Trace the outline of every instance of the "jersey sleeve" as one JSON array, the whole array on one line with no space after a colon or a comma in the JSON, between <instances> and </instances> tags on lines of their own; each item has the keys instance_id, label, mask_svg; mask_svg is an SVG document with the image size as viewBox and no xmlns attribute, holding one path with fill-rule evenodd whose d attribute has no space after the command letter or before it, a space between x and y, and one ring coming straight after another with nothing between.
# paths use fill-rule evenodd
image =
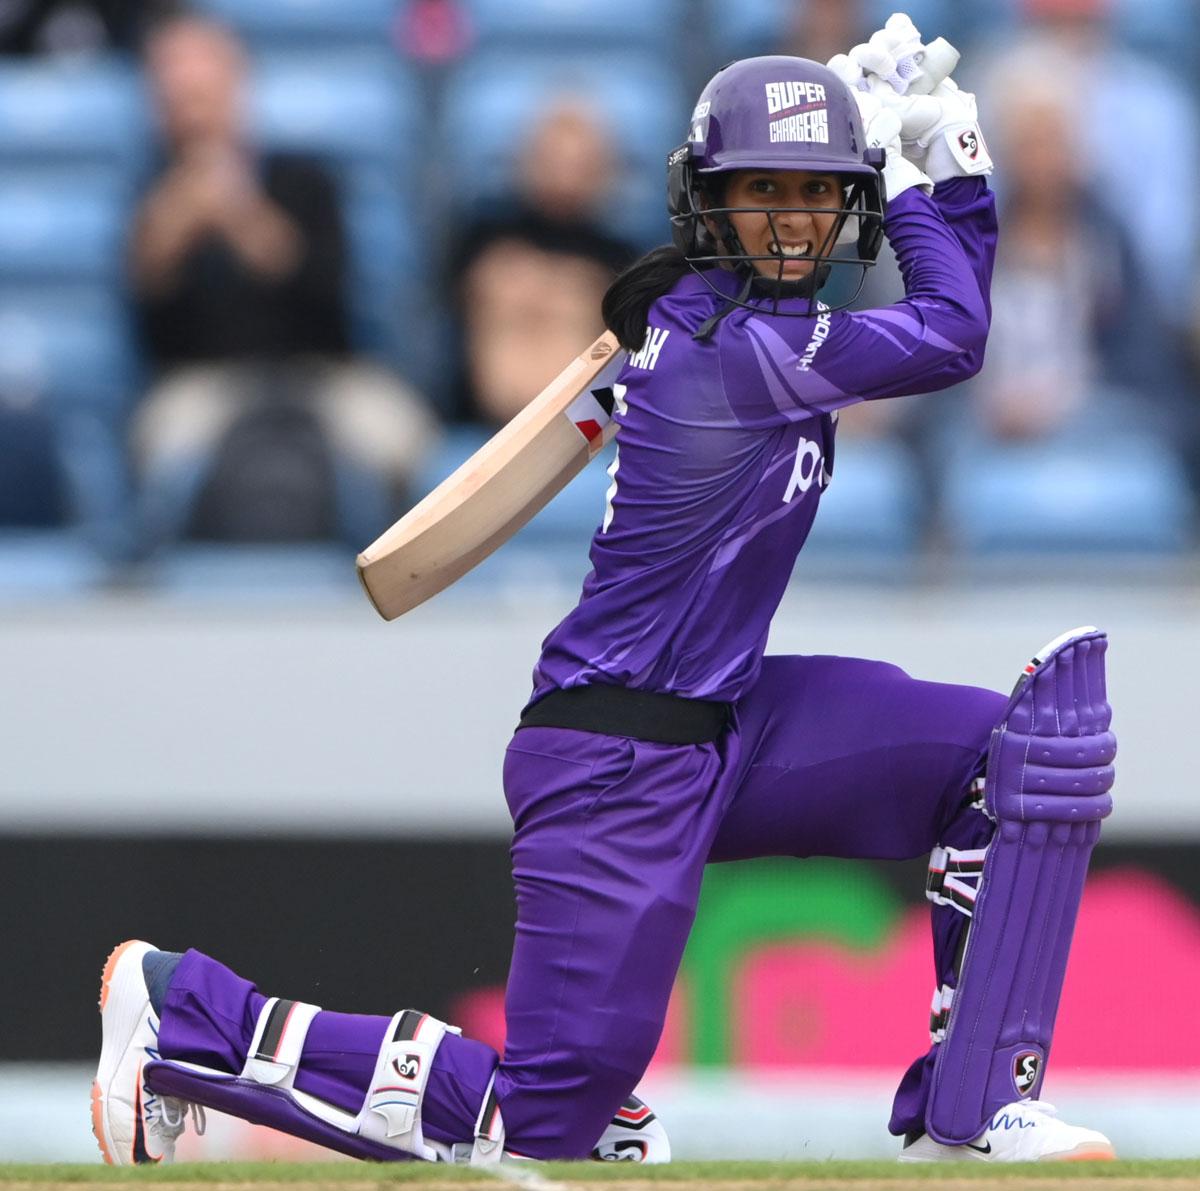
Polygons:
<instances>
[{"instance_id":1,"label":"jersey sleeve","mask_svg":"<svg viewBox=\"0 0 1200 1191\"><path fill-rule=\"evenodd\" d=\"M772 316L762 311L739 310L721 322L717 342L726 400L743 426L770 425L809 418L855 402L939 390L974 375L980 368L990 320L989 290L996 237L994 201L982 179L956 179L938 186L932 198L916 188L903 193L888 206L884 228L896 254L907 296L891 306L863 311L824 312L813 318Z\"/></svg>"}]
</instances>

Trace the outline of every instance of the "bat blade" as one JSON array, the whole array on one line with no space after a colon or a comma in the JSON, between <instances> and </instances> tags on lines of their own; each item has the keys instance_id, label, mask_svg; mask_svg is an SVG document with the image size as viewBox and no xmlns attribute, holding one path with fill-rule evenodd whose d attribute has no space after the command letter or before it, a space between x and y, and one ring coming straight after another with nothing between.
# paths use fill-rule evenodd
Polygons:
<instances>
[{"instance_id":1,"label":"bat blade","mask_svg":"<svg viewBox=\"0 0 1200 1191\"><path fill-rule=\"evenodd\" d=\"M607 332L568 365L538 396L442 483L357 556L358 575L369 598L381 616L390 621L421 604L462 577L520 529L557 494L616 433L611 387L627 355Z\"/></svg>"}]
</instances>

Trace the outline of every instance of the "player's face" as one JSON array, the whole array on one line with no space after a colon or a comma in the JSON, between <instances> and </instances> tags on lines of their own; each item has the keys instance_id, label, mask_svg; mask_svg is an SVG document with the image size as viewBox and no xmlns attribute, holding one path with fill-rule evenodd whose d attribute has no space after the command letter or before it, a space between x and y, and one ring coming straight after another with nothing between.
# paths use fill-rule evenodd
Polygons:
<instances>
[{"instance_id":1,"label":"player's face","mask_svg":"<svg viewBox=\"0 0 1200 1191\"><path fill-rule=\"evenodd\" d=\"M788 259L793 256L827 253L832 249L838 210L844 205L844 189L838 175L788 170L741 170L731 173L721 206L773 209L772 217L752 211L729 214L729 218L747 254L768 259L753 261L756 270L769 278L793 281L809 276L815 266L812 260ZM808 208L804 210L779 210L782 208Z\"/></svg>"}]
</instances>

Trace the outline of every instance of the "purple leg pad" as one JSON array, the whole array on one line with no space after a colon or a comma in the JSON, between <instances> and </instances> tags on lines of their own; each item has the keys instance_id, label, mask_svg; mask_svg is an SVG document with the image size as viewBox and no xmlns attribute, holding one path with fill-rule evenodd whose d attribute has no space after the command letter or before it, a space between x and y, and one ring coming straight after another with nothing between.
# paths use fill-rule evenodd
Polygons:
<instances>
[{"instance_id":1,"label":"purple leg pad","mask_svg":"<svg viewBox=\"0 0 1200 1191\"><path fill-rule=\"evenodd\" d=\"M165 1059L147 1064L144 1071L147 1086L161 1095L173 1096L260 1125L284 1132L355 1158L388 1162L412 1160L413 1155L369 1140L324 1121L298 1107L288 1093L254 1081L215 1071L203 1074Z\"/></svg>"},{"instance_id":2,"label":"purple leg pad","mask_svg":"<svg viewBox=\"0 0 1200 1191\"><path fill-rule=\"evenodd\" d=\"M1106 699L1104 660L1107 643L1104 633L1085 628L1055 641L1027 667L991 740L986 777L986 807L998 825L986 858L946 1035L937 1052L926 1118L927 1133L943 1145L974 1141L997 1110L1020 1099L1038 1096L1043 1081L1073 931L1090 855L1100 833L1100 821L1110 813L1116 740L1110 730L1111 710Z\"/></svg>"}]
</instances>

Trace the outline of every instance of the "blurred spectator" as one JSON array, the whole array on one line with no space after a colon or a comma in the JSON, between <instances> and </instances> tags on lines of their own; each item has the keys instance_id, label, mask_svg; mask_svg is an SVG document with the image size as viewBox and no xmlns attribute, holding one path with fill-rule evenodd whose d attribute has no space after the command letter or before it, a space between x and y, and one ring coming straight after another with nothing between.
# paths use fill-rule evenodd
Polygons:
<instances>
[{"instance_id":1,"label":"blurred spectator","mask_svg":"<svg viewBox=\"0 0 1200 1191\"><path fill-rule=\"evenodd\" d=\"M292 541L332 536L338 528L361 537L368 525L349 525L346 476L369 477L398 500L433 431L432 419L421 401L383 369L347 359L344 247L339 199L329 174L310 158L256 153L245 128L243 102L247 65L240 45L223 27L188 16L158 26L146 43L146 65L165 141L166 157L135 218L131 249L133 280L148 351L163 377L141 405L134 428L134 453L151 501L164 501L177 520L188 495L196 498L189 530L194 537ZM379 528L379 502L357 518Z\"/></svg>"},{"instance_id":2,"label":"blurred spectator","mask_svg":"<svg viewBox=\"0 0 1200 1191\"><path fill-rule=\"evenodd\" d=\"M835 55L845 53L853 46L866 40L873 31L861 0L805 0L794 5L787 40L780 52L825 62Z\"/></svg>"},{"instance_id":3,"label":"blurred spectator","mask_svg":"<svg viewBox=\"0 0 1200 1191\"><path fill-rule=\"evenodd\" d=\"M1186 305L1179 296L1190 292L1197 251L1198 212L1192 200L1200 180L1196 166L1200 135L1194 96L1185 84L1158 63L1115 42L1112 0L1019 0L1028 25L1025 31L962 80L970 87L979 80L980 110L990 122L1017 92L1014 79L1055 80L1071 98L1070 142L1082 149L1089 176L1125 229L1164 317L1179 325L1186 319ZM1001 189L1006 183L1002 171L996 178Z\"/></svg>"},{"instance_id":4,"label":"blurred spectator","mask_svg":"<svg viewBox=\"0 0 1200 1191\"><path fill-rule=\"evenodd\" d=\"M549 105L521 151L517 193L509 206L454 234L459 247L453 266L461 319L465 373L458 413L496 425L507 421L601 331L600 299L614 275L635 256L633 247L607 233L601 220L615 174L614 150L608 134L591 108L571 98Z\"/></svg>"},{"instance_id":5,"label":"blurred spectator","mask_svg":"<svg viewBox=\"0 0 1200 1191\"><path fill-rule=\"evenodd\" d=\"M160 19L179 6L171 0L0 0L0 52L14 54L40 54L63 55L91 53L108 49L132 50L137 48L143 31L151 20Z\"/></svg>"},{"instance_id":6,"label":"blurred spectator","mask_svg":"<svg viewBox=\"0 0 1200 1191\"><path fill-rule=\"evenodd\" d=\"M992 119L1003 186L1000 216L1002 232L993 283L993 322L984 369L972 388L980 429L993 438L1015 440L1048 437L1074 420L1077 426L1135 418L1143 425L1161 422L1168 412L1162 397L1164 346L1154 308L1124 228L1101 205L1096 187L1089 181L1085 150L1076 134L1077 118L1070 94L1051 78L1010 75L1008 98ZM1077 421L1086 408L1087 423Z\"/></svg>"}]
</instances>

